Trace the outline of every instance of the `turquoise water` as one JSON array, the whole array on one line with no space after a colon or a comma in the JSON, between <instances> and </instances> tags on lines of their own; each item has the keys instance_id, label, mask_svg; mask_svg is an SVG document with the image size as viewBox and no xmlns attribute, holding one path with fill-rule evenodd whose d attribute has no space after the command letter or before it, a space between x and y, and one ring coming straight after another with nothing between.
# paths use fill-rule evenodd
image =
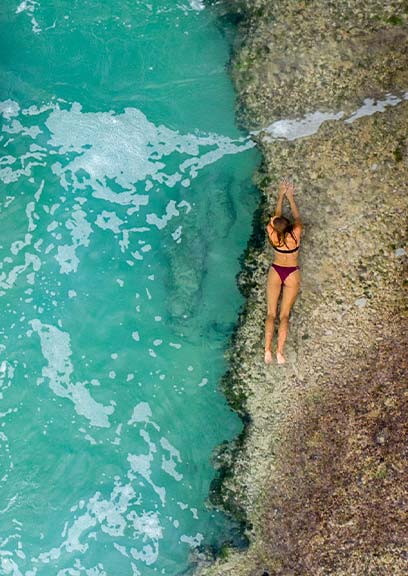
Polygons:
<instances>
[{"instance_id":1,"label":"turquoise water","mask_svg":"<svg viewBox=\"0 0 408 576\"><path fill-rule=\"evenodd\" d=\"M258 157L234 124L234 94L225 69L229 48L212 15L198 0L143 3L138 1L10 0L1 7L0 109L2 116L0 225L0 573L18 576L116 576L190 573L195 552L229 539L237 528L218 511L208 506L208 489L214 474L210 459L213 447L239 433L241 425L216 387L225 368L223 356L241 301L235 282L257 200L250 178Z\"/></svg>"}]
</instances>

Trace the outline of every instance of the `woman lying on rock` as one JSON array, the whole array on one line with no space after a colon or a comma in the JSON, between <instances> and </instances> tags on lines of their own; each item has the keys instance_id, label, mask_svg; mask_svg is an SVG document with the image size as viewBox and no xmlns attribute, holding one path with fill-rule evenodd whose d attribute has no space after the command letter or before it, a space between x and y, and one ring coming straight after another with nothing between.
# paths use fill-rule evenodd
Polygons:
<instances>
[{"instance_id":1,"label":"woman lying on rock","mask_svg":"<svg viewBox=\"0 0 408 576\"><path fill-rule=\"evenodd\" d=\"M300 283L300 271L297 263L302 225L298 208L294 199L294 185L286 180L283 180L280 185L275 214L270 220L266 228L269 239L274 249L275 254L274 261L269 270L267 282L267 315L265 327L265 364L272 363L272 340L279 296L282 290L282 297L280 307L280 317L276 355L278 364L285 364L285 358L283 354L285 342L287 337L290 311L299 291ZM289 202L294 221L293 224L282 215L282 206L285 195Z\"/></svg>"}]
</instances>

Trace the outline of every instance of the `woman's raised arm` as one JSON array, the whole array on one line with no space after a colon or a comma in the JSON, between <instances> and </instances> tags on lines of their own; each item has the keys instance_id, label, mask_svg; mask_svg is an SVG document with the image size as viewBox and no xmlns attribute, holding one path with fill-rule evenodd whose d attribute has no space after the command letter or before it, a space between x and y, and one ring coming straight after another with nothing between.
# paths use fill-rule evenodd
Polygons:
<instances>
[{"instance_id":1,"label":"woman's raised arm","mask_svg":"<svg viewBox=\"0 0 408 576\"><path fill-rule=\"evenodd\" d=\"M285 179L280 182L279 188L277 204L275 210L274 218L275 217L279 217L282 215L282 211L283 199L286 192L287 187L287 183Z\"/></svg>"},{"instance_id":2,"label":"woman's raised arm","mask_svg":"<svg viewBox=\"0 0 408 576\"><path fill-rule=\"evenodd\" d=\"M302 227L302 223L299 210L295 201L294 196L294 187L292 183L288 183L286 187L285 193L290 205L291 210L294 220L295 225Z\"/></svg>"}]
</instances>

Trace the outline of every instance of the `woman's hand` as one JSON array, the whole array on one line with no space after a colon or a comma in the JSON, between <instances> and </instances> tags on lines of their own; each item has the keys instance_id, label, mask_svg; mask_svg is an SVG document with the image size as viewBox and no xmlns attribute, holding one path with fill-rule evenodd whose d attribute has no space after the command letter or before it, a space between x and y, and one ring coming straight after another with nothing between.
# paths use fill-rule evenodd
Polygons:
<instances>
[{"instance_id":1,"label":"woman's hand","mask_svg":"<svg viewBox=\"0 0 408 576\"><path fill-rule=\"evenodd\" d=\"M277 202L274 217L281 217L282 211L283 199L285 195L288 197L288 193L291 194L291 198L293 198L293 185L285 178L281 180L279 186L279 190Z\"/></svg>"},{"instance_id":2,"label":"woman's hand","mask_svg":"<svg viewBox=\"0 0 408 576\"><path fill-rule=\"evenodd\" d=\"M295 189L293 183L288 180L286 180L285 194L288 199L293 199L294 195L294 191Z\"/></svg>"},{"instance_id":3,"label":"woman's hand","mask_svg":"<svg viewBox=\"0 0 408 576\"><path fill-rule=\"evenodd\" d=\"M285 195L287 186L287 181L286 179L282 179L279 186L279 196L283 197Z\"/></svg>"}]
</instances>

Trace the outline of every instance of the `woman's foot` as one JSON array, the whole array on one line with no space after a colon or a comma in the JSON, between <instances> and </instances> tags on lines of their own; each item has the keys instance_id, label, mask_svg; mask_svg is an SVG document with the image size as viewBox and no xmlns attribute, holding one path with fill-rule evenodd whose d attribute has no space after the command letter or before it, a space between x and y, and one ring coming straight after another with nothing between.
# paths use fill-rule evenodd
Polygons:
<instances>
[{"instance_id":1,"label":"woman's foot","mask_svg":"<svg viewBox=\"0 0 408 576\"><path fill-rule=\"evenodd\" d=\"M277 359L277 363L281 365L284 364L285 364L286 361L285 358L281 352L277 351L276 354Z\"/></svg>"},{"instance_id":2,"label":"woman's foot","mask_svg":"<svg viewBox=\"0 0 408 576\"><path fill-rule=\"evenodd\" d=\"M265 357L264 355L265 364L269 364L272 363L272 354L270 350L266 350L268 351L265 351Z\"/></svg>"}]
</instances>

